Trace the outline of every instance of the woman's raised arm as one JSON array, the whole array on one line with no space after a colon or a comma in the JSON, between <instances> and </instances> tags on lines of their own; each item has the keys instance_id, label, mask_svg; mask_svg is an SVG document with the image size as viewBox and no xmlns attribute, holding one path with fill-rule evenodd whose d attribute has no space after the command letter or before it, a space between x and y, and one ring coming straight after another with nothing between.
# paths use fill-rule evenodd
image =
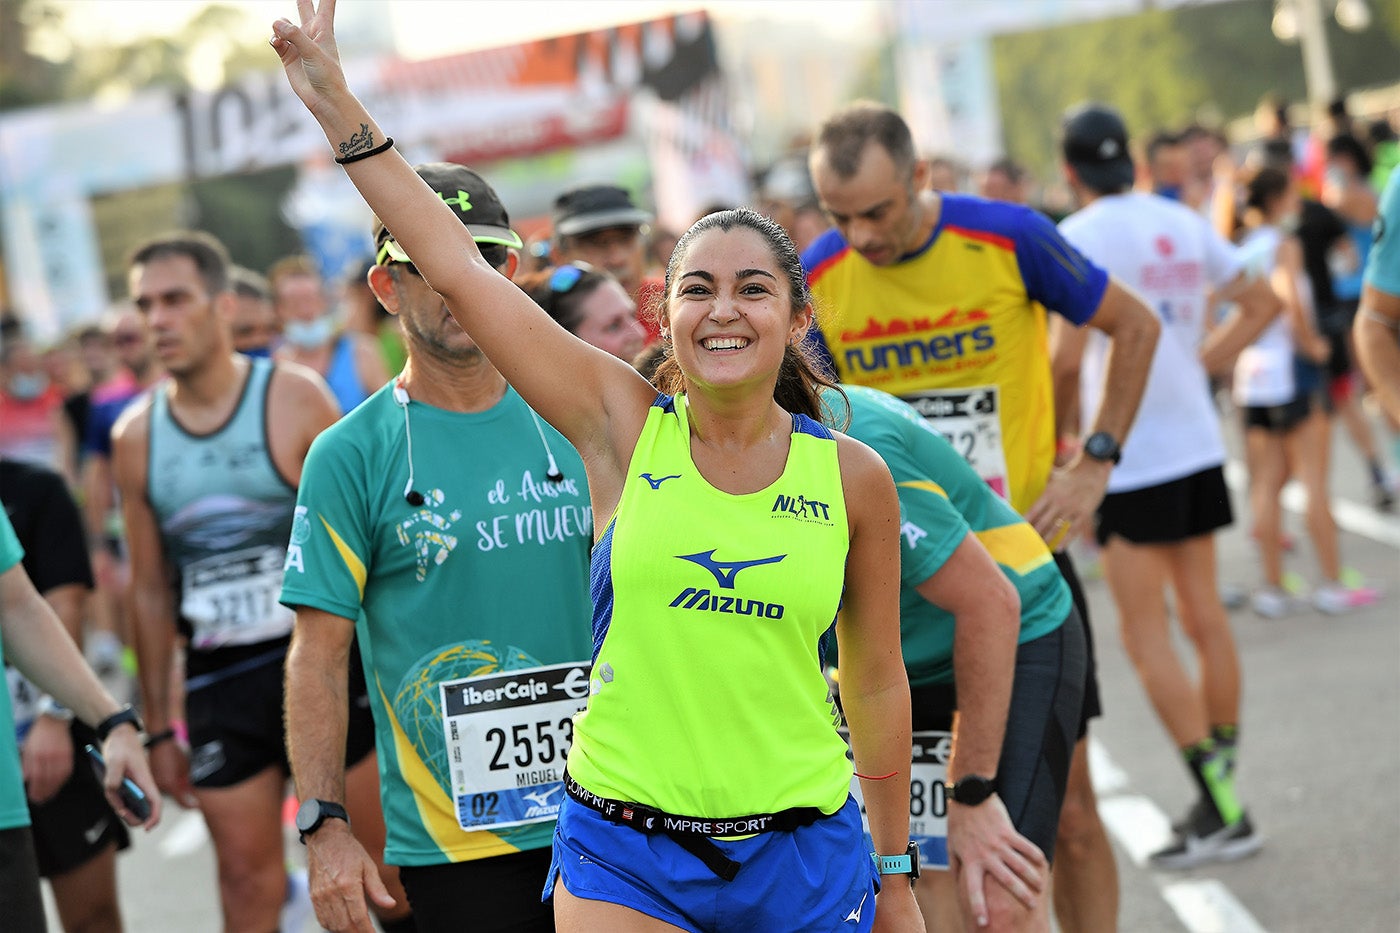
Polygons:
<instances>
[{"instance_id":1,"label":"woman's raised arm","mask_svg":"<svg viewBox=\"0 0 1400 933\"><path fill-rule=\"evenodd\" d=\"M443 297L451 314L522 397L576 446L585 457L596 463L598 454L630 450L655 393L648 383L626 364L572 336L484 260L464 225L389 143L389 139L348 87L339 60L333 29L335 0L296 0L301 26L282 18L274 23L271 45L278 52L291 87L319 123L353 184L407 253L428 284Z\"/></svg>"}]
</instances>

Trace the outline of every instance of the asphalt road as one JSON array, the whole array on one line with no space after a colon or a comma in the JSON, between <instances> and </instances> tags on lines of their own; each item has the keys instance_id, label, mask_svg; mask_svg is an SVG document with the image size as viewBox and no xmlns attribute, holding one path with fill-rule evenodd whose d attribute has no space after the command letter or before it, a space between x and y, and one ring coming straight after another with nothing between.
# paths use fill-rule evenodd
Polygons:
<instances>
[{"instance_id":1,"label":"asphalt road","mask_svg":"<svg viewBox=\"0 0 1400 933\"><path fill-rule=\"evenodd\" d=\"M1400 928L1400 613L1400 519L1372 511L1362 464L1348 442L1338 436L1332 488L1339 520L1350 528L1342 534L1343 562L1388 593L1380 603L1345 617L1327 617L1307 609L1282 620L1264 620L1245 608L1231 613L1245 675L1240 768L1241 795L1267 844L1260 854L1240 862L1181 873L1158 872L1145 867L1142 860L1191 801L1191 787L1183 765L1162 731L1122 651L1115 614L1103 582L1088 581L1106 715L1091 727L1102 812L1111 829L1119 862L1122 930L1134 933L1256 933L1312 933L1339 930L1392 932ZM199 817L171 806L162 825L119 860L120 890L127 929L144 933L183 933L218 930L217 893L212 852ZM1236 525L1218 538L1221 584L1253 585L1258 564L1248 540L1244 496L1235 491ZM1317 576L1299 514L1288 515L1288 527L1300 541L1287 566L1307 580ZM303 856L289 831L289 859Z\"/></svg>"}]
</instances>

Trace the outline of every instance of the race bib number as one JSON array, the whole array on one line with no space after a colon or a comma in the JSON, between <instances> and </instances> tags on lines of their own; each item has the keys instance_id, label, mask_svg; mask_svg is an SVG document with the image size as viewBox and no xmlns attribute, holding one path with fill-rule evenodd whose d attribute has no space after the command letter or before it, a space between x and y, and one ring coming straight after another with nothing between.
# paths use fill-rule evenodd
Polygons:
<instances>
[{"instance_id":1,"label":"race bib number","mask_svg":"<svg viewBox=\"0 0 1400 933\"><path fill-rule=\"evenodd\" d=\"M1009 495L1008 475L1001 433L999 388L995 385L954 389L926 390L907 394L900 397L915 409L937 430L974 470L999 496L1005 498Z\"/></svg>"},{"instance_id":2,"label":"race bib number","mask_svg":"<svg viewBox=\"0 0 1400 933\"><path fill-rule=\"evenodd\" d=\"M584 709L589 692L588 663L576 662L492 674L441 683L440 687L447 754L459 824L465 830L498 829L555 820L562 802L564 761L572 742L574 715Z\"/></svg>"},{"instance_id":3,"label":"race bib number","mask_svg":"<svg viewBox=\"0 0 1400 933\"><path fill-rule=\"evenodd\" d=\"M216 556L191 563L183 568L181 612L193 629L192 646L201 649L262 641L287 635L292 629L295 617L292 611L278 602L282 583L285 550L278 548L258 547Z\"/></svg>"},{"instance_id":4,"label":"race bib number","mask_svg":"<svg viewBox=\"0 0 1400 933\"><path fill-rule=\"evenodd\" d=\"M952 748L952 734L941 730L912 733L911 781L910 786L910 841L920 846L920 867L927 869L946 870L949 865L947 838L947 816L948 794L946 784L947 764ZM864 829L869 843L869 826L859 778L852 776L851 792L859 804Z\"/></svg>"}]
</instances>

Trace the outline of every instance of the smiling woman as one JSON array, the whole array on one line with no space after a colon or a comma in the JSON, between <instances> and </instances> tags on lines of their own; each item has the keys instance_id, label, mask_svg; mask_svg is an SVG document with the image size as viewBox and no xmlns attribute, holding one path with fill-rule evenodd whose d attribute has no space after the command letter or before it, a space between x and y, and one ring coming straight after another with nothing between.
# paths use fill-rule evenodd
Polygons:
<instances>
[{"instance_id":1,"label":"smiling woman","mask_svg":"<svg viewBox=\"0 0 1400 933\"><path fill-rule=\"evenodd\" d=\"M526 401L576 446L587 468L597 541L593 554L593 662L587 708L576 717L550 876L540 879L561 930L655 929L658 921L688 929L826 929L842 917L862 931L922 929L910 885L887 880L868 911L879 871L908 874L909 712L898 625L898 502L888 470L872 450L813 421L816 381L796 350L813 314L795 249L783 229L747 211L724 212L704 219L682 237L670 261L659 318L673 349L667 393L660 394L625 363L569 333L482 258L466 227L393 149L344 165L348 175L458 323ZM301 27L279 20L273 41L294 91L320 123L333 150L354 140L366 153L387 140L384 132L345 85L332 28L334 0L300 0ZM863 845L859 810L848 792L852 774L825 679L822 653L840 607L835 633L843 663L843 701L858 773L873 775L864 790L875 854ZM797 496L823 504L820 517L773 508ZM725 600L763 613L720 612Z\"/></svg>"}]
</instances>

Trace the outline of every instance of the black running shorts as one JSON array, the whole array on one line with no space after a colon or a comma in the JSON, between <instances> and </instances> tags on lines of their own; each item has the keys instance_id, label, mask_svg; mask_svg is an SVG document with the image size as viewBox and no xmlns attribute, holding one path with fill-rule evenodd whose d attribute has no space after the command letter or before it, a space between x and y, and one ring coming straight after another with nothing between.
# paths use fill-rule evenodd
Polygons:
<instances>
[{"instance_id":1,"label":"black running shorts","mask_svg":"<svg viewBox=\"0 0 1400 933\"><path fill-rule=\"evenodd\" d=\"M188 652L186 714L190 746L190 777L195 787L220 788L239 784L274 764L290 775L286 749L283 713L285 640L219 649L215 652ZM374 728L362 673L357 677L352 671L360 666L358 655L352 652L346 751L347 767L365 758L374 748ZM218 654L217 662L201 655Z\"/></svg>"},{"instance_id":2,"label":"black running shorts","mask_svg":"<svg viewBox=\"0 0 1400 933\"><path fill-rule=\"evenodd\" d=\"M997 773L998 792L1018 832L1036 844L1049 859L1053 859L1060 810L1063 803L1073 749L1081 723L1087 654L1077 610L1073 610L1057 630L1018 646L1012 695ZM914 731L949 730L956 705L956 689L952 683L911 688Z\"/></svg>"},{"instance_id":3,"label":"black running shorts","mask_svg":"<svg viewBox=\"0 0 1400 933\"><path fill-rule=\"evenodd\" d=\"M1096 654L1092 628L1090 624L1087 602L1080 579L1067 551L1056 551L1052 556L1069 588L1082 630L1085 646L1086 661L1083 691L1083 708L1076 739L1083 739L1087 734L1089 721L1102 715L1101 696L1097 677Z\"/></svg>"},{"instance_id":4,"label":"black running shorts","mask_svg":"<svg viewBox=\"0 0 1400 933\"><path fill-rule=\"evenodd\" d=\"M53 797L41 804L30 804L31 826L39 871L42 877L49 878L76 869L112 845L122 851L130 846L130 838L125 826L109 805L84 750L85 745L98 743L93 729L74 719L70 731L74 747L73 770L68 780Z\"/></svg>"},{"instance_id":5,"label":"black running shorts","mask_svg":"<svg viewBox=\"0 0 1400 933\"><path fill-rule=\"evenodd\" d=\"M1096 538L1102 546L1113 536L1117 535L1134 544L1173 544L1206 534L1232 524L1233 516L1228 491L1221 466L1214 466L1186 477L1142 489L1108 495L1104 498L1097 515Z\"/></svg>"},{"instance_id":6,"label":"black running shorts","mask_svg":"<svg viewBox=\"0 0 1400 933\"><path fill-rule=\"evenodd\" d=\"M400 866L400 879L405 889L419 933L551 933L555 930L552 904L540 902L551 864L552 848L547 847L476 860L427 866Z\"/></svg>"}]
</instances>

